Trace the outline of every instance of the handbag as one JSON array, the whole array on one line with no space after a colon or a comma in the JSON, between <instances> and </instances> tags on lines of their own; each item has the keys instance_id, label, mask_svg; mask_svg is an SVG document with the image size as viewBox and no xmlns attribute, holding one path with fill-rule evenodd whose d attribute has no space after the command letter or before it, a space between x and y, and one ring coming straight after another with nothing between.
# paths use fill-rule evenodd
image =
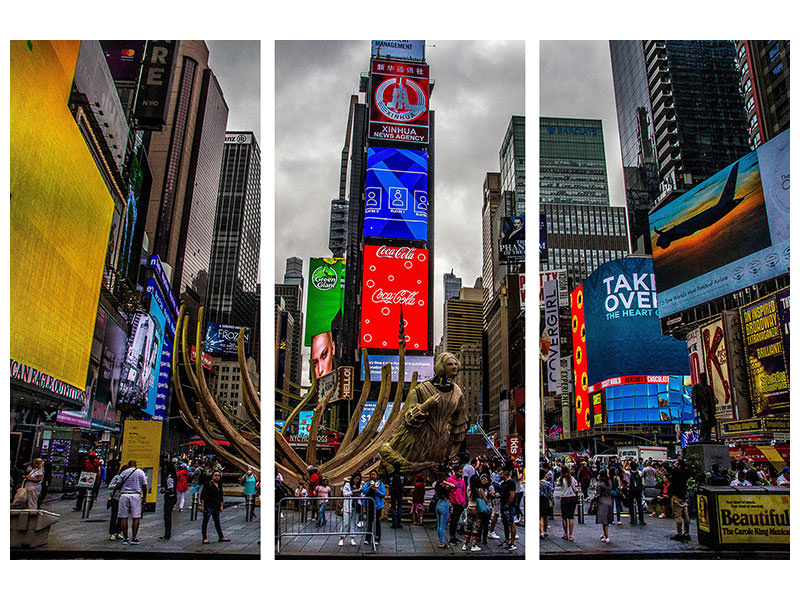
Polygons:
<instances>
[{"instance_id":1,"label":"handbag","mask_svg":"<svg viewBox=\"0 0 800 600\"><path fill-rule=\"evenodd\" d=\"M26 486L27 482L24 482L22 486L16 491L14 498L11 505L12 508L17 508L22 507L27 508L28 502L28 495L29 493Z\"/></svg>"},{"instance_id":2,"label":"handbag","mask_svg":"<svg viewBox=\"0 0 800 600\"><path fill-rule=\"evenodd\" d=\"M479 514L483 515L487 515L491 513L491 509L488 504L484 499L479 497L476 501L477 509Z\"/></svg>"},{"instance_id":3,"label":"handbag","mask_svg":"<svg viewBox=\"0 0 800 600\"><path fill-rule=\"evenodd\" d=\"M589 507L587 511L587 514L592 515L596 515L598 511L598 506L599 504L597 496L596 496L591 499Z\"/></svg>"}]
</instances>

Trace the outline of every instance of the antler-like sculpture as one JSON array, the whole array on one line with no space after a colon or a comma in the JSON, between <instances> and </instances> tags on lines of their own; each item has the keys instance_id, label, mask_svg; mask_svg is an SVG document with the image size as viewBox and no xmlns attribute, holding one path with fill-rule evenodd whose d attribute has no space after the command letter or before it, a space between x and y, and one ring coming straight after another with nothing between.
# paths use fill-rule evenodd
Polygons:
<instances>
[{"instance_id":1,"label":"antler-like sculpture","mask_svg":"<svg viewBox=\"0 0 800 600\"><path fill-rule=\"evenodd\" d=\"M307 478L307 468L311 465L317 466L320 474L336 485L354 472L375 469L385 474L398 470L408 473L435 468L446 456L423 456L420 460L416 455L420 454L418 445L408 461L405 456L415 442L416 430L435 427L434 421L438 418L442 436L449 435L453 441L466 429L466 411L460 389L454 383L450 391L439 391L431 382L421 387L417 385L418 373L414 371L408 393L404 397L405 377L405 343L401 336L399 347L399 370L392 409L382 429L378 432L391 391L391 365L385 364L381 370L381 384L375 409L361 433L357 434L360 417L372 385L367 352L362 348L365 377L360 396L336 455L331 460L318 465L316 448L317 432L324 413L331 401L335 386L316 405L306 448L306 460L302 459L284 438L284 434L299 411L311 401L317 388L317 381L312 364L310 370L312 383L306 395L301 397L276 388L276 392L288 399L300 400L280 430L275 432L276 446L276 470L292 488Z\"/></svg>"},{"instance_id":2,"label":"antler-like sculpture","mask_svg":"<svg viewBox=\"0 0 800 600\"><path fill-rule=\"evenodd\" d=\"M188 325L182 305L177 318L175 344L172 357L172 370L176 378L174 388L181 418L210 447L214 448L217 454L238 468L244 471L251 467L260 478L260 400L248 372L244 352L244 327L240 330L237 341L237 353L242 381L243 402L245 409L255 426L240 428L234 426L209 391L203 372L201 355L204 347L204 340L201 335L204 309L199 307L196 336L197 358L194 372L188 354L187 333ZM185 373L195 393L194 412L184 396L180 380L179 357L181 357ZM215 444L221 438L230 444L229 448Z\"/></svg>"}]
</instances>

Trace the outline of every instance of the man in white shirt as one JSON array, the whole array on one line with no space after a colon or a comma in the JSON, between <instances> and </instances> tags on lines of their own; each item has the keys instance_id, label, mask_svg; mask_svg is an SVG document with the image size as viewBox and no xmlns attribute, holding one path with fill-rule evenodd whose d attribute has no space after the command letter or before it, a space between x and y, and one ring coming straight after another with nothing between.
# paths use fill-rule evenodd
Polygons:
<instances>
[{"instance_id":1,"label":"man in white shirt","mask_svg":"<svg viewBox=\"0 0 800 600\"><path fill-rule=\"evenodd\" d=\"M787 466L782 469L782 474L777 478L776 483L779 486L785 487L789 487L790 483L789 482L789 467Z\"/></svg>"},{"instance_id":2,"label":"man in white shirt","mask_svg":"<svg viewBox=\"0 0 800 600\"><path fill-rule=\"evenodd\" d=\"M136 460L130 460L127 467L119 476L118 488L120 492L119 507L119 515L122 532L124 537L123 544L139 544L140 542L137 537L142 511L142 505L147 493L147 479L143 471L137 468ZM132 535L129 542L127 525L129 516L132 520Z\"/></svg>"},{"instance_id":3,"label":"man in white shirt","mask_svg":"<svg viewBox=\"0 0 800 600\"><path fill-rule=\"evenodd\" d=\"M750 487L753 485L745 479L745 469L740 469L737 473L737 477L731 482L730 487Z\"/></svg>"}]
</instances>

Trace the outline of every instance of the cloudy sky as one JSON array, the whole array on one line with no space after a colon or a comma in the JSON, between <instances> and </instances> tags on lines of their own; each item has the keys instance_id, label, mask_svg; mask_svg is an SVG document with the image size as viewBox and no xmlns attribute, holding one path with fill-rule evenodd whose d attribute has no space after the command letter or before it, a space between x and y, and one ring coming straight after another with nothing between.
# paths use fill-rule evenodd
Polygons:
<instances>
[{"instance_id":1,"label":"cloudy sky","mask_svg":"<svg viewBox=\"0 0 800 600\"><path fill-rule=\"evenodd\" d=\"M426 57L435 86L430 105L436 113L435 234L436 244L434 294L434 343L438 343L442 330L443 274L452 270L469 287L481 273L481 226L482 185L486 172L499 170L499 148L512 115L525 114L524 42L458 41L426 41ZM307 272L309 256L331 256L328 246L330 201L338 195L340 159L344 141L350 96L357 91L360 74L369 71L370 41L278 41L275 48L276 173L275 254L275 278L282 282L287 256L302 257Z\"/></svg>"},{"instance_id":2,"label":"cloudy sky","mask_svg":"<svg viewBox=\"0 0 800 600\"><path fill-rule=\"evenodd\" d=\"M540 52L540 108L542 116L557 117L591 118L602 120L611 201L611 205L625 205L624 190L618 130L608 41L542 41L539 46Z\"/></svg>"},{"instance_id":3,"label":"cloudy sky","mask_svg":"<svg viewBox=\"0 0 800 600\"><path fill-rule=\"evenodd\" d=\"M229 109L227 131L250 130L254 131L257 140L262 146L261 129L261 105L260 88L261 76L260 41L224 41L206 40L210 51L209 63L222 88L224 97Z\"/></svg>"}]
</instances>

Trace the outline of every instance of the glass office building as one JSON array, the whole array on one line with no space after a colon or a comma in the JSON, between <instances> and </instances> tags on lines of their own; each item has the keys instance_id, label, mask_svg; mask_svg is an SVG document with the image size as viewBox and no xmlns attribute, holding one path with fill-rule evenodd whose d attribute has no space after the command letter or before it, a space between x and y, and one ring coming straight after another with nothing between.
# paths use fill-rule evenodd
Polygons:
<instances>
[{"instance_id":1,"label":"glass office building","mask_svg":"<svg viewBox=\"0 0 800 600\"><path fill-rule=\"evenodd\" d=\"M228 132L225 137L224 151L215 223L207 306L207 320L230 325L254 327L258 308L257 287L260 241L260 150L253 132Z\"/></svg>"}]
</instances>

